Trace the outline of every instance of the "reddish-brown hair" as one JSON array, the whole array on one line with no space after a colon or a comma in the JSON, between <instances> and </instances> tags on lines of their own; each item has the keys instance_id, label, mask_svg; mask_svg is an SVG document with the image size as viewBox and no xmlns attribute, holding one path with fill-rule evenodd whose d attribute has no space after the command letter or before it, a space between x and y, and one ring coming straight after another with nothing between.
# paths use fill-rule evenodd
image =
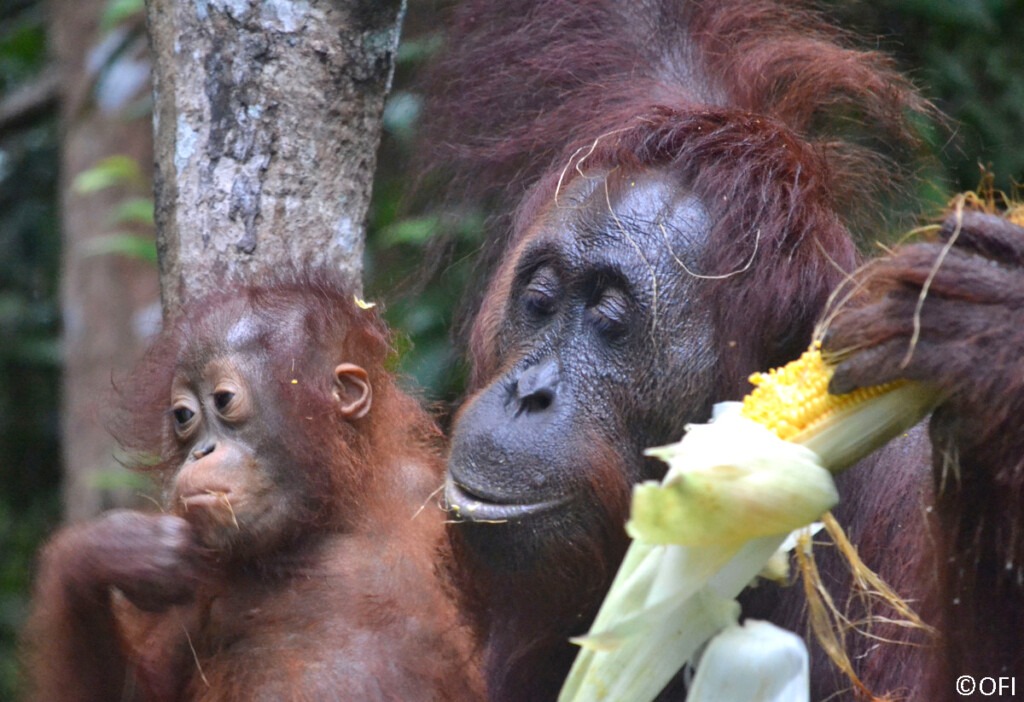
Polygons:
<instances>
[{"instance_id":1,"label":"reddish-brown hair","mask_svg":"<svg viewBox=\"0 0 1024 702\"><path fill-rule=\"evenodd\" d=\"M700 197L715 221L710 257L701 272L713 274L741 269L757 242L759 256L777 260L797 256L788 279L773 265L761 265L759 273L710 287L713 295L741 296L730 308L746 310L745 319L763 312L765 349L775 348L784 325L773 324L778 312L758 290L772 289L814 311L824 303L815 281L832 282L853 265L855 254L848 230L864 230L877 222L879 196L892 191L901 171L895 164L917 145L909 115L932 110L883 54L857 49L850 36L799 4L754 0L703 2L660 1L636 6L602 0L583 2L513 0L503 3L472 0L459 6L449 38L452 49L433 74L427 136L434 162L452 172L454 194L487 203L498 216L488 236L480 275L486 277L511 246L538 204L549 200L560 177L572 178L581 158L590 166L628 168L668 166ZM468 298L468 321L477 316L483 285ZM718 327L728 341L735 321L722 309ZM483 359L478 332L470 353L475 360ZM755 360L775 363L789 348ZM805 324L782 335L807 337ZM523 202L522 191L530 186L536 191Z\"/></svg>"}]
</instances>

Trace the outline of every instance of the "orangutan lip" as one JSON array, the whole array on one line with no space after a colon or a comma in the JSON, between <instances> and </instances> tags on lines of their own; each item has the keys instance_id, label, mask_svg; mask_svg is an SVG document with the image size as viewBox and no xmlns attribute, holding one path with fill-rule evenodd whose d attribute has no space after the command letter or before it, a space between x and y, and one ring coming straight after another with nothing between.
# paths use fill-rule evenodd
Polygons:
<instances>
[{"instance_id":1,"label":"orangutan lip","mask_svg":"<svg viewBox=\"0 0 1024 702\"><path fill-rule=\"evenodd\" d=\"M449 476L445 485L445 499L448 509L455 521L486 523L501 523L525 520L558 508L568 500L559 499L526 504L494 502L492 498L483 497L468 491Z\"/></svg>"},{"instance_id":2,"label":"orangutan lip","mask_svg":"<svg viewBox=\"0 0 1024 702\"><path fill-rule=\"evenodd\" d=\"M215 491L212 490L181 495L178 501L184 506L185 510L193 507L202 508L206 508L215 507L219 505L224 505L229 499L230 491Z\"/></svg>"}]
</instances>

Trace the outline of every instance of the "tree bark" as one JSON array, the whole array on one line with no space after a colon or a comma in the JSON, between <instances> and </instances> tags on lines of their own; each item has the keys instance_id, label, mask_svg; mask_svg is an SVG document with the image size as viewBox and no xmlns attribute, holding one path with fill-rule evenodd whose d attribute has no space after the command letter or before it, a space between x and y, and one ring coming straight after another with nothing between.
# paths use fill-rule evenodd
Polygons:
<instances>
[{"instance_id":1,"label":"tree bark","mask_svg":"<svg viewBox=\"0 0 1024 702\"><path fill-rule=\"evenodd\" d=\"M325 266L342 271L359 289L365 224L380 133L380 118L391 79L404 3L400 0L206 0L201 2L147 0L148 23L155 56L156 214L164 313L172 313L187 299L215 290L231 279L251 280L269 272Z\"/></svg>"},{"instance_id":2,"label":"tree bark","mask_svg":"<svg viewBox=\"0 0 1024 702\"><path fill-rule=\"evenodd\" d=\"M112 380L132 367L159 324L157 273L152 263L113 254L97 255L90 248L91 241L112 231L111 215L120 201L140 191L124 185L90 193L76 193L70 185L76 176L114 153L127 155L146 167L152 160L152 138L148 120L127 117L131 102L147 94L145 60L128 50L114 56L111 31L100 31L99 22L106 0L55 0L51 6L52 46L59 66L62 127L61 164L61 217L63 252L61 283L64 367L61 421L65 481L62 490L66 518L72 521L88 518L109 507L129 504L136 495L125 470L115 461L115 443L103 423ZM124 76L136 77L135 91L104 90L103 76L116 76L119 88L127 85ZM105 58L111 61L100 71Z\"/></svg>"}]
</instances>

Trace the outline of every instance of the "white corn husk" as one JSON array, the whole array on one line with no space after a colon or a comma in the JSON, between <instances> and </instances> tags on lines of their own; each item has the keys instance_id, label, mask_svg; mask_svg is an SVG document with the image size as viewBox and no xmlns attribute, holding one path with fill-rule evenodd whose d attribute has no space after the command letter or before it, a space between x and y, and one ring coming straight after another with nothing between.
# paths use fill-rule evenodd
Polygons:
<instances>
[{"instance_id":1,"label":"white corn husk","mask_svg":"<svg viewBox=\"0 0 1024 702\"><path fill-rule=\"evenodd\" d=\"M653 698L714 634L737 621L740 609L734 598L756 577L794 529L801 528L829 509L838 500L831 474L821 466L813 452L779 438L758 424L740 416L737 402L717 407L713 423L690 427L681 443L651 452L670 463L663 483L638 486L628 530L634 539L589 634L574 640L582 647L559 697L560 702L579 702L597 700L644 702Z\"/></svg>"},{"instance_id":2,"label":"white corn husk","mask_svg":"<svg viewBox=\"0 0 1024 702\"><path fill-rule=\"evenodd\" d=\"M801 530L831 507L838 498L830 473L843 469L887 441L925 415L939 398L935 389L911 382L836 413L837 417L787 441L740 413L741 403L716 404L711 424L690 426L681 443L648 452L670 463L663 482L637 485L627 530L634 539L589 634L574 640L582 647L559 697L560 702L620 701L641 702L651 701L715 633L735 623L740 609L733 599L760 573L783 578L785 562L776 555L790 532ZM722 702L748 702L742 691L712 690L709 686L706 699ZM783 690L806 682L787 682L781 666L773 683ZM720 645L715 656L727 656L738 640L729 636Z\"/></svg>"},{"instance_id":3,"label":"white corn husk","mask_svg":"<svg viewBox=\"0 0 1024 702\"><path fill-rule=\"evenodd\" d=\"M882 394L871 398L853 408L845 409L836 413L832 420L790 439L815 452L820 458L822 465L832 472L837 473L849 467L894 437L910 429L935 406L939 397L938 391L926 385L908 382Z\"/></svg>"},{"instance_id":4,"label":"white corn husk","mask_svg":"<svg viewBox=\"0 0 1024 702\"><path fill-rule=\"evenodd\" d=\"M741 625L728 627L713 638L701 656L696 674L688 690L687 702L724 702L728 701L761 702L809 702L809 659L805 644L797 635L767 622L751 620Z\"/></svg>"},{"instance_id":5,"label":"white corn husk","mask_svg":"<svg viewBox=\"0 0 1024 702\"><path fill-rule=\"evenodd\" d=\"M634 487L631 517L625 528L632 538L649 543L720 546L761 536L785 534L816 519L839 499L830 473L822 467L816 453L798 444L782 440L759 424L739 415L738 407L731 406L711 424L690 426L683 441L646 452L669 463L669 470L661 482L649 481Z\"/></svg>"}]
</instances>

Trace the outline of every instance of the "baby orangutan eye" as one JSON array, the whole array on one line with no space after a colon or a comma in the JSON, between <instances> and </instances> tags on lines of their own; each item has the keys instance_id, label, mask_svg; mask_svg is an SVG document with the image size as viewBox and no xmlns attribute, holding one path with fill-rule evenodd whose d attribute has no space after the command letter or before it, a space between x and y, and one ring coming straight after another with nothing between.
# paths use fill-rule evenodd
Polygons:
<instances>
[{"instance_id":1,"label":"baby orangutan eye","mask_svg":"<svg viewBox=\"0 0 1024 702\"><path fill-rule=\"evenodd\" d=\"M248 390L240 384L231 380L227 380L218 383L210 396L214 410L223 420L233 423L244 421L253 415L252 397Z\"/></svg>"},{"instance_id":2,"label":"baby orangutan eye","mask_svg":"<svg viewBox=\"0 0 1024 702\"><path fill-rule=\"evenodd\" d=\"M235 397L235 393L227 390L220 390L222 391L215 392L213 396L214 404L217 410L221 412L225 411Z\"/></svg>"},{"instance_id":3,"label":"baby orangutan eye","mask_svg":"<svg viewBox=\"0 0 1024 702\"><path fill-rule=\"evenodd\" d=\"M189 436L197 425L197 413L193 404L186 399L179 399L172 407L171 413L173 418L174 426L174 432L179 438L184 439Z\"/></svg>"},{"instance_id":4,"label":"baby orangutan eye","mask_svg":"<svg viewBox=\"0 0 1024 702\"><path fill-rule=\"evenodd\" d=\"M176 425L180 428L184 427L192 420L196 413L191 409L187 407L178 407L172 410Z\"/></svg>"}]
</instances>

